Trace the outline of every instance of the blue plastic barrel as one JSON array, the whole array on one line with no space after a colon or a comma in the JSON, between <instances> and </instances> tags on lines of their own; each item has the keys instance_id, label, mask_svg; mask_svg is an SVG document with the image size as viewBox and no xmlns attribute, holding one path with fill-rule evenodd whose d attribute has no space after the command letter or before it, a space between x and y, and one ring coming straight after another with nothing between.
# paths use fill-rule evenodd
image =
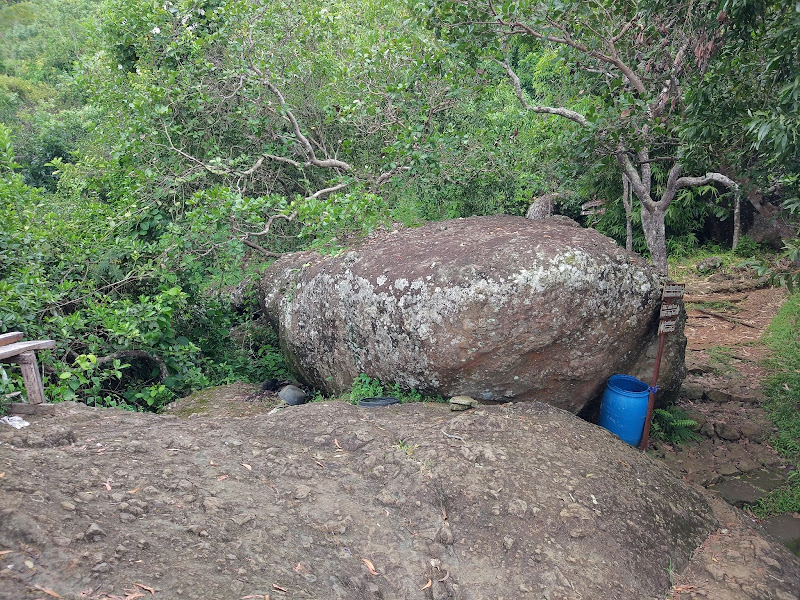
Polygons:
<instances>
[{"instance_id":1,"label":"blue plastic barrel","mask_svg":"<svg viewBox=\"0 0 800 600\"><path fill-rule=\"evenodd\" d=\"M598 425L610 431L632 446L638 446L641 440L648 407L649 389L648 385L634 377L626 375L614 375L609 378L602 400L600 416Z\"/></svg>"}]
</instances>

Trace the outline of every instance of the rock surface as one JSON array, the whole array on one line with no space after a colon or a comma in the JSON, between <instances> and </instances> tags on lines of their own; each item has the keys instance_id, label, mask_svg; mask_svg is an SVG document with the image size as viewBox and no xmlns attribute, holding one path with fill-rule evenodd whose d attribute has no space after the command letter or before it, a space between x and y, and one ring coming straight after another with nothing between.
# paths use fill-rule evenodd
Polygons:
<instances>
[{"instance_id":1,"label":"rock surface","mask_svg":"<svg viewBox=\"0 0 800 600\"><path fill-rule=\"evenodd\" d=\"M497 216L453 220L379 235L339 257L306 252L284 256L265 273L261 283L262 308L277 325L281 342L295 371L309 383L329 393L342 393L361 372L410 389L446 396L467 395L483 401L539 400L576 413L600 396L608 376L624 372L649 382L656 353L656 334L661 288L660 276L644 262L595 231L517 217ZM685 342L681 329L670 336L659 383L664 399L677 393L685 372L683 363Z\"/></svg>"},{"instance_id":2,"label":"rock surface","mask_svg":"<svg viewBox=\"0 0 800 600\"><path fill-rule=\"evenodd\" d=\"M54 418L40 418L27 430L0 431L0 550L0 587L7 598L24 598L28 589L49 590L65 599L120 597L151 588L157 597L197 599L259 596L372 600L393 598L448 599L513 598L661 600L670 586L667 568L683 569L692 553L718 525L702 495L671 476L661 465L602 430L567 413L538 403L516 403L451 414L446 404L408 404L365 410L336 401L285 408L275 415L251 414L245 419L194 414L190 419L94 409L63 403ZM55 423L74 434L68 446L40 432ZM32 438L55 440L42 446ZM780 549L769 555L785 561Z\"/></svg>"}]
</instances>

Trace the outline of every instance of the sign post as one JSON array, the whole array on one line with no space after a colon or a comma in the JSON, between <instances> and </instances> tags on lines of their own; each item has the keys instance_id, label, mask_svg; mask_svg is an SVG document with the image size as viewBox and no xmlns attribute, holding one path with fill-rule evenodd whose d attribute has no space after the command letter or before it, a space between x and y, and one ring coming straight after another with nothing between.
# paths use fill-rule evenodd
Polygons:
<instances>
[{"instance_id":1,"label":"sign post","mask_svg":"<svg viewBox=\"0 0 800 600\"><path fill-rule=\"evenodd\" d=\"M684 294L685 284L665 284L662 299L658 332L659 339L652 381L649 389L648 406L640 448L644 452L647 448L657 385L665 341L667 334L675 331L681 308L681 301Z\"/></svg>"}]
</instances>

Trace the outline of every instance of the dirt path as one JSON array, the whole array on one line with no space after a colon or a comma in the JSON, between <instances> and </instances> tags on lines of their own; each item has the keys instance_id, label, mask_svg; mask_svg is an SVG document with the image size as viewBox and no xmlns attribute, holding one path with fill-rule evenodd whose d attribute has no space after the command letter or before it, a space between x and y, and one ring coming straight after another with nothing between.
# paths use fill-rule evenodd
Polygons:
<instances>
[{"instance_id":1,"label":"dirt path","mask_svg":"<svg viewBox=\"0 0 800 600\"><path fill-rule=\"evenodd\" d=\"M739 600L798 597L794 595L785 596L776 588L785 574L769 568L772 559L764 556L768 547L762 537L775 538L790 546L800 540L800 514L788 514L763 522L733 507L746 508L773 489L785 483L789 470L768 442L773 427L762 407L764 398L760 383L766 373L762 363L768 352L761 342L764 332L787 297L786 290L756 286L763 284L746 273L720 274L702 280L685 271L675 277L688 282L685 303L688 318L685 330L688 341L686 362L689 373L678 405L700 424L701 440L678 447L656 442L653 454L662 458L670 469L690 484L703 488L710 494L717 517L723 525L698 551L689 567L678 579L672 593L674 599L705 598Z\"/></svg>"}]
</instances>

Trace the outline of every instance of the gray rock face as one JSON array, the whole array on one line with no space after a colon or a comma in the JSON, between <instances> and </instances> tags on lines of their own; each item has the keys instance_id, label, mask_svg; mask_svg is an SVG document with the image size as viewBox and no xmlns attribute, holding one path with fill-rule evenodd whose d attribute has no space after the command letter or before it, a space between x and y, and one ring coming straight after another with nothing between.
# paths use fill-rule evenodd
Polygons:
<instances>
[{"instance_id":1,"label":"gray rock face","mask_svg":"<svg viewBox=\"0 0 800 600\"><path fill-rule=\"evenodd\" d=\"M661 287L659 275L642 260L595 231L517 217L497 216L453 220L377 236L356 249L335 257L306 252L284 256L265 273L261 283L261 302L266 314L277 324L281 342L295 371L309 383L332 394L347 390L359 372L426 393L448 396L465 395L484 401L535 399L575 412L600 395L608 377L615 373L627 373L649 382L652 371ZM685 338L681 331L671 335L659 385L667 394L678 391L682 379Z\"/></svg>"},{"instance_id":2,"label":"gray rock face","mask_svg":"<svg viewBox=\"0 0 800 600\"><path fill-rule=\"evenodd\" d=\"M679 574L697 548L719 527L701 493L685 485L647 455L625 444L610 433L553 407L532 402L487 406L465 412L451 412L445 403L411 403L370 410L339 402L319 402L240 419L236 391L227 404L232 412L182 418L58 403L58 421L73 427L82 444L91 437L108 449L87 463L85 453L54 448L27 448L16 443L25 433L0 430L0 461L6 474L0 496L0 548L36 547L36 580L6 565L22 565L18 552L0 557L3 576L0 598L26 598L32 582L77 600L90 579L107 590L124 589L136 581L163 591L154 598L227 599L250 596L342 600L614 599L645 600L666 598L671 584L667 567ZM786 551L774 553L762 539L758 555L773 557L785 572L761 576L774 590L797 589L797 561ZM145 431L148 443L133 462L127 448ZM78 505L77 514L67 519L58 504L68 499ZM49 503L31 502L31 493L46 489ZM88 522L108 534L89 537ZM55 420L42 419L37 426L46 432ZM732 576L742 572L741 561L726 572ZM182 439L188 450L167 451ZM713 599L746 597L738 595L708 595ZM762 564L751 560L746 566L754 572ZM119 505L112 498L117 492L127 499ZM111 473L111 492L101 481ZM225 403L221 390L214 402ZM94 478L89 490L83 478Z\"/></svg>"}]
</instances>

